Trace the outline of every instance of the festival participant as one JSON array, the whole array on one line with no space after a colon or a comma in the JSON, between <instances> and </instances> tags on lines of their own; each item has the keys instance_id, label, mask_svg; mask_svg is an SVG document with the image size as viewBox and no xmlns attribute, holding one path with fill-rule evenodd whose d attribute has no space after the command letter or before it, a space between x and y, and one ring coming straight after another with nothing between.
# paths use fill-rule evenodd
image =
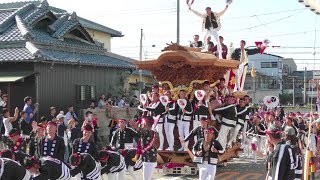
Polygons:
<instances>
[{"instance_id":1,"label":"festival participant","mask_svg":"<svg viewBox=\"0 0 320 180\"><path fill-rule=\"evenodd\" d=\"M128 122L124 119L120 119L119 121L118 119L118 124L119 128L117 129L113 135L111 140L110 145L114 150L124 149L128 149L133 148L133 144L134 140L137 141L139 136L137 132L133 129L129 127L126 127L127 123Z\"/></svg>"},{"instance_id":2,"label":"festival participant","mask_svg":"<svg viewBox=\"0 0 320 180\"><path fill-rule=\"evenodd\" d=\"M46 136L41 139L39 143L40 153L41 156L50 156L53 158L59 159L62 160L64 159L65 148L64 141L63 139L56 135L57 128L57 124L55 122L49 121L46 127Z\"/></svg>"},{"instance_id":3,"label":"festival participant","mask_svg":"<svg viewBox=\"0 0 320 180\"><path fill-rule=\"evenodd\" d=\"M199 158L195 158L195 162L198 163L199 175L199 180L201 180L214 179L216 172L216 168L218 161L218 154L222 154L224 152L223 148L219 142L219 141L215 140L215 129L212 127L210 127L205 129L204 134L204 138L199 139L195 144L193 148L193 154L197 157L201 157Z\"/></svg>"},{"instance_id":4,"label":"festival participant","mask_svg":"<svg viewBox=\"0 0 320 180\"><path fill-rule=\"evenodd\" d=\"M285 128L284 132L286 144L288 144L292 150L293 155L295 163L295 180L301 180L302 178L302 156L300 148L299 149L298 139L295 133L295 131L293 127L289 127L289 126Z\"/></svg>"},{"instance_id":5,"label":"festival participant","mask_svg":"<svg viewBox=\"0 0 320 180\"><path fill-rule=\"evenodd\" d=\"M82 133L82 137L80 138L75 139L72 144L72 154L79 153L86 153L90 154L93 158L97 158L98 156L97 148L95 144L91 139L93 129L92 126L87 124L87 125L84 126Z\"/></svg>"},{"instance_id":6,"label":"festival participant","mask_svg":"<svg viewBox=\"0 0 320 180\"><path fill-rule=\"evenodd\" d=\"M101 174L107 174L108 176L108 180L120 180L125 179L125 164L123 156L118 153L118 152L103 150L102 149L99 153L99 160L101 164Z\"/></svg>"},{"instance_id":7,"label":"festival participant","mask_svg":"<svg viewBox=\"0 0 320 180\"><path fill-rule=\"evenodd\" d=\"M200 100L202 101L195 100L196 104L195 102L194 107L193 113L194 111L193 128L194 128L198 127L200 124L201 119L203 118L207 119L208 117L209 112L208 111L208 102L207 104L205 100ZM194 140L196 143L196 136Z\"/></svg>"},{"instance_id":8,"label":"festival participant","mask_svg":"<svg viewBox=\"0 0 320 180\"><path fill-rule=\"evenodd\" d=\"M253 147L252 146L253 152L253 156L254 162L257 162L257 152L263 152L265 149L264 145L266 144L265 141L265 132L266 128L265 127L261 122L261 117L257 115L258 116L254 116L254 123L250 129L248 130L248 134L252 135L253 136L252 143L251 143Z\"/></svg>"},{"instance_id":9,"label":"festival participant","mask_svg":"<svg viewBox=\"0 0 320 180\"><path fill-rule=\"evenodd\" d=\"M194 37L194 41L190 44L190 47L198 48L202 48L203 46L203 42L201 41L199 41L199 35L195 34L197 35L194 35L193 39Z\"/></svg>"},{"instance_id":10,"label":"festival participant","mask_svg":"<svg viewBox=\"0 0 320 180\"><path fill-rule=\"evenodd\" d=\"M222 11L218 13L216 13L212 12L210 7L205 8L206 12L205 14L202 14L192 9L190 5L189 8L189 10L195 14L203 19L203 24L202 22L203 27L201 27L207 31L206 33L205 40L206 40L209 35L211 35L215 38L218 48L219 59L222 59L222 48L220 43L219 42L219 37L218 32L220 29L220 20L221 16L225 13L228 7L228 5L226 5L225 9ZM207 44L204 45L206 45L205 49L208 49Z\"/></svg>"},{"instance_id":11,"label":"festival participant","mask_svg":"<svg viewBox=\"0 0 320 180\"><path fill-rule=\"evenodd\" d=\"M29 145L29 155L32 156L33 156L39 159L41 155L40 156L40 151L39 144L43 137L44 137L45 129L44 125L40 123L40 124L37 125L37 129L35 130L36 134L33 138L31 138Z\"/></svg>"},{"instance_id":12,"label":"festival participant","mask_svg":"<svg viewBox=\"0 0 320 180\"><path fill-rule=\"evenodd\" d=\"M206 40L207 45L208 49L208 51L213 53L214 51L213 47L214 49L214 44L211 40L211 36L208 36Z\"/></svg>"},{"instance_id":13,"label":"festival participant","mask_svg":"<svg viewBox=\"0 0 320 180\"><path fill-rule=\"evenodd\" d=\"M186 99L186 103L187 101L185 108L183 109L180 107L179 106L178 113L178 121L177 123L179 134L180 139L184 139L189 133L190 125L192 118L193 108L192 110L192 105L188 100L187 98L185 89L181 89L179 93L179 98L182 99ZM177 151L184 151L184 147L186 147L188 146L188 142L185 143L187 144L181 144L181 148Z\"/></svg>"},{"instance_id":14,"label":"festival participant","mask_svg":"<svg viewBox=\"0 0 320 180\"><path fill-rule=\"evenodd\" d=\"M229 95L230 93L226 84L225 83L225 78L220 78L220 82L217 85L215 89L218 93L219 94L219 98L223 103L225 98L225 97Z\"/></svg>"},{"instance_id":15,"label":"festival participant","mask_svg":"<svg viewBox=\"0 0 320 180\"><path fill-rule=\"evenodd\" d=\"M183 141L182 143L183 143L190 140L193 136L195 138L195 142L197 142L199 139L204 138L204 132L207 127L208 129L208 118L202 117L200 121L200 125L194 128L189 134ZM216 138L218 134L218 131L213 127L212 127L215 131L214 130L215 136Z\"/></svg>"},{"instance_id":16,"label":"festival participant","mask_svg":"<svg viewBox=\"0 0 320 180\"><path fill-rule=\"evenodd\" d=\"M245 67L247 65L248 61L248 56L260 53L260 47L256 48L249 48L251 49L245 48L246 42L243 40L241 40L240 43L240 48L236 48L232 53L231 55L231 59L238 60L242 63L239 65L239 69L237 71L236 90L241 91L243 90L244 79L246 74Z\"/></svg>"},{"instance_id":17,"label":"festival participant","mask_svg":"<svg viewBox=\"0 0 320 180\"><path fill-rule=\"evenodd\" d=\"M225 150L227 143L227 138L229 133L231 129L235 127L237 121L236 116L237 112L235 102L236 104L236 100L234 96L228 96L227 98L226 96L226 101L225 106L220 108L216 108L214 111L217 113L221 114L222 116L221 126L217 140L219 141L223 148Z\"/></svg>"},{"instance_id":18,"label":"festival participant","mask_svg":"<svg viewBox=\"0 0 320 180\"><path fill-rule=\"evenodd\" d=\"M135 148L133 149L129 149L121 150L121 153L125 160L126 167L129 173L133 179L133 180L137 180L137 178L134 172L135 171L140 170L142 168L143 164L141 156L140 157L140 158L136 160L135 158L137 153L137 149Z\"/></svg>"},{"instance_id":19,"label":"festival participant","mask_svg":"<svg viewBox=\"0 0 320 180\"><path fill-rule=\"evenodd\" d=\"M23 167L17 162L13 160L6 158L0 158L0 165L1 163L0 170L0 180L30 180L31 178L31 174Z\"/></svg>"},{"instance_id":20,"label":"festival participant","mask_svg":"<svg viewBox=\"0 0 320 180\"><path fill-rule=\"evenodd\" d=\"M24 165L25 167L30 173L34 175L33 180L47 180L51 179L60 180L70 180L71 176L70 171L70 167L62 161L58 159L53 158L49 156L45 156L47 157L43 157L38 160L34 157L26 157L24 161Z\"/></svg>"},{"instance_id":21,"label":"festival participant","mask_svg":"<svg viewBox=\"0 0 320 180\"><path fill-rule=\"evenodd\" d=\"M293 155L292 150L289 145L285 144L285 142L283 142L281 138L282 136L282 132L280 128L274 125L273 125L266 131L268 142L269 142L273 144L275 148L271 155L270 160L270 169L268 179L291 180L295 179L294 170L294 159Z\"/></svg>"},{"instance_id":22,"label":"festival participant","mask_svg":"<svg viewBox=\"0 0 320 180\"><path fill-rule=\"evenodd\" d=\"M156 117L156 116L160 115L160 118L156 127L156 129L159 134L160 145L159 150L163 150L164 139L163 130L163 118L165 110L165 108L161 102L160 103L159 97L159 93L155 92L153 92L152 95L152 101L149 105L144 108L144 109L149 112L147 114L150 116Z\"/></svg>"},{"instance_id":23,"label":"festival participant","mask_svg":"<svg viewBox=\"0 0 320 180\"><path fill-rule=\"evenodd\" d=\"M286 116L285 121L282 126L283 129L287 128L285 127L290 127L294 128L295 134L297 136L298 136L298 132L299 132L298 128L293 124L293 119L291 117L287 117Z\"/></svg>"},{"instance_id":24,"label":"festival participant","mask_svg":"<svg viewBox=\"0 0 320 180\"><path fill-rule=\"evenodd\" d=\"M77 179L80 180L84 179L87 180L100 180L101 178L100 172L101 170L101 165L97 162L95 160L90 154L86 153L75 153L70 156L69 161L72 167L73 167L70 171L71 176L76 176ZM77 177L76 175L80 174Z\"/></svg>"},{"instance_id":25,"label":"festival participant","mask_svg":"<svg viewBox=\"0 0 320 180\"><path fill-rule=\"evenodd\" d=\"M14 152L10 150L6 149L7 150L2 150L0 153L1 158L7 158L15 161L20 163L20 165L22 165L26 156L27 158L29 155L21 151L16 151Z\"/></svg>"},{"instance_id":26,"label":"festival participant","mask_svg":"<svg viewBox=\"0 0 320 180\"><path fill-rule=\"evenodd\" d=\"M147 116L142 119L141 129L136 122L132 121L130 121L131 125L136 129L140 136L140 138L138 142L137 152L137 156L141 156L142 157L143 165L143 180L151 180L152 175L155 168L157 164L157 150L156 146L157 138L157 132L152 130L152 126L154 125L154 121L153 117L149 116ZM135 158L138 159L138 157Z\"/></svg>"},{"instance_id":27,"label":"festival participant","mask_svg":"<svg viewBox=\"0 0 320 180\"><path fill-rule=\"evenodd\" d=\"M222 57L223 59L227 59L228 49L228 47L223 43L224 39L223 36L219 36L219 42L222 49ZM215 55L216 55L217 57L219 52L217 50L218 48L216 44L212 49Z\"/></svg>"},{"instance_id":28,"label":"festival participant","mask_svg":"<svg viewBox=\"0 0 320 180\"><path fill-rule=\"evenodd\" d=\"M231 137L229 143L228 142L229 145L236 142L237 136L241 128L246 128L246 123L249 119L249 106L246 106L245 100L244 98L240 98L239 103L236 107L237 109L237 122ZM240 139L244 140L245 136L243 135L246 133L242 133L242 138ZM247 130L243 131L246 132L246 131Z\"/></svg>"},{"instance_id":29,"label":"festival participant","mask_svg":"<svg viewBox=\"0 0 320 180\"><path fill-rule=\"evenodd\" d=\"M168 105L165 108L166 114L165 112L164 121L164 125L166 137L169 147L165 150L173 151L174 149L174 128L177 121L178 106L174 100L172 100L172 96L170 91L167 91L163 94L168 97L169 101Z\"/></svg>"},{"instance_id":30,"label":"festival participant","mask_svg":"<svg viewBox=\"0 0 320 180\"><path fill-rule=\"evenodd\" d=\"M22 152L26 153L27 149L27 144L28 144L27 140L23 139L20 135L20 133L17 129L13 128L15 129L11 129L9 133L9 140L10 140L8 144L9 149L13 151L14 152L18 151L22 151Z\"/></svg>"}]
</instances>

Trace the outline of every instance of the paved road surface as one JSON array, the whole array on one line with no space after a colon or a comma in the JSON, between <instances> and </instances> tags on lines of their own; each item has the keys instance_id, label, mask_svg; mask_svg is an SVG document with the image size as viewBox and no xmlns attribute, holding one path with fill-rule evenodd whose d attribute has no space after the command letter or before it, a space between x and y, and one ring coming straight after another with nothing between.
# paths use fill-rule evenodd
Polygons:
<instances>
[{"instance_id":1,"label":"paved road surface","mask_svg":"<svg viewBox=\"0 0 320 180\"><path fill-rule=\"evenodd\" d=\"M258 160L257 164L249 160L239 158L235 158L230 162L227 163L229 164L225 167L219 166L217 170L217 174L215 178L215 179L220 180L264 180L265 178L265 173L266 169L265 162L264 160ZM156 170L153 177L154 180L194 180L198 179L198 175L164 175L161 170ZM142 174L141 170L137 172L136 173L138 180L142 180ZM127 173L126 180L132 180L131 176ZM107 180L107 177L104 177L104 180Z\"/></svg>"}]
</instances>

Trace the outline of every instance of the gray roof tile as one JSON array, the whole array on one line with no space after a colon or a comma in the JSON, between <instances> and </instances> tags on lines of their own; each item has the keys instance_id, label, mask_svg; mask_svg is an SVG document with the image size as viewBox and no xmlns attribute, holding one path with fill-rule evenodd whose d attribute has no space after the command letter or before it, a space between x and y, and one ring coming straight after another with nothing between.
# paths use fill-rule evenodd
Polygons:
<instances>
[{"instance_id":1,"label":"gray roof tile","mask_svg":"<svg viewBox=\"0 0 320 180\"><path fill-rule=\"evenodd\" d=\"M34 59L34 56L25 48L7 48L3 49L0 49L0 60L1 62L10 61L15 61L30 60Z\"/></svg>"},{"instance_id":2,"label":"gray roof tile","mask_svg":"<svg viewBox=\"0 0 320 180\"><path fill-rule=\"evenodd\" d=\"M12 10L0 10L0 22L4 20L5 18L11 15L14 11Z\"/></svg>"},{"instance_id":3,"label":"gray roof tile","mask_svg":"<svg viewBox=\"0 0 320 180\"><path fill-rule=\"evenodd\" d=\"M47 60L51 60L63 62L75 63L93 65L99 65L111 67L124 68L135 68L135 65L131 63L117 59L111 57L106 55L86 54L74 52L75 53L70 52L54 51L56 50L48 49L40 49L43 53Z\"/></svg>"},{"instance_id":4,"label":"gray roof tile","mask_svg":"<svg viewBox=\"0 0 320 180\"><path fill-rule=\"evenodd\" d=\"M0 42L3 44L0 47L0 62L13 61L29 61L40 58L46 60L68 63L92 65L121 68L126 68L135 69L135 65L131 61L131 59L118 55L106 52L103 48L91 42L93 42L91 37L81 25L78 18L75 13L71 15L67 15L69 19L53 24L51 31L46 30L46 28L37 28L37 26L33 26L34 22L48 15L49 15L51 19L58 21L53 13L48 9L46 3L39 7L37 7L33 4L27 4L14 12L8 11L0 10L0 29L2 33L0 31ZM73 34L66 34L74 28L79 28L80 32L85 36L88 41L83 40L79 40L80 36L75 38ZM81 54L76 50L81 49ZM71 51L76 48L75 52Z\"/></svg>"},{"instance_id":5,"label":"gray roof tile","mask_svg":"<svg viewBox=\"0 0 320 180\"><path fill-rule=\"evenodd\" d=\"M47 13L51 11L49 9L37 8L35 8L37 9L31 12L26 16L24 17L26 18L23 18L28 25L30 25L34 23L36 21L41 17Z\"/></svg>"},{"instance_id":6,"label":"gray roof tile","mask_svg":"<svg viewBox=\"0 0 320 180\"><path fill-rule=\"evenodd\" d=\"M92 29L107 33L111 35L113 37L121 37L123 36L121 32L111 28L105 26L89 20L84 18L79 17L79 20L82 25L86 28ZM39 6L41 2L42 1L36 0L32 0L34 1L17 2L7 3L0 3L0 9L16 9L20 8L25 5L29 3L33 3L35 6ZM59 8L53 7L50 6L49 9L56 13L67 13L67 11Z\"/></svg>"},{"instance_id":7,"label":"gray roof tile","mask_svg":"<svg viewBox=\"0 0 320 180\"><path fill-rule=\"evenodd\" d=\"M14 25L12 26L5 31L4 33L0 34L0 41L3 42L14 41L18 41L25 40L21 34L18 28L17 29L17 25Z\"/></svg>"}]
</instances>

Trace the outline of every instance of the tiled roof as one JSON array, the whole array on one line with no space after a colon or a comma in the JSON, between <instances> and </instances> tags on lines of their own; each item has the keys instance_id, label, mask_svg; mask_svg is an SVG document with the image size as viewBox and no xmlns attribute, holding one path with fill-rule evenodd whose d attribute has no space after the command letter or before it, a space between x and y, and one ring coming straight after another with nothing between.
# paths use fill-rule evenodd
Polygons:
<instances>
[{"instance_id":1,"label":"tiled roof","mask_svg":"<svg viewBox=\"0 0 320 180\"><path fill-rule=\"evenodd\" d=\"M59 62L64 63L70 63L88 65L102 66L120 68L134 69L135 67L130 58L106 52L106 50L102 47L94 43L91 36L89 34L80 23L78 18L75 13L65 15L69 18L57 18L50 10L48 5L45 0L38 6L29 3L18 9L16 11L0 10L0 15L1 19L0 24L0 62L13 61L33 61L39 59ZM48 22L52 21L53 25L46 27L42 27L46 23L40 24L37 23L48 16L50 20ZM74 28L80 31L79 32L73 33Z\"/></svg>"},{"instance_id":2,"label":"tiled roof","mask_svg":"<svg viewBox=\"0 0 320 180\"><path fill-rule=\"evenodd\" d=\"M0 33L0 42L17 41L25 40L17 27L17 25L14 25L12 26L5 31L4 33Z\"/></svg>"},{"instance_id":3,"label":"tiled roof","mask_svg":"<svg viewBox=\"0 0 320 180\"><path fill-rule=\"evenodd\" d=\"M3 20L14 12L13 10L0 10L0 22L3 21Z\"/></svg>"},{"instance_id":4,"label":"tiled roof","mask_svg":"<svg viewBox=\"0 0 320 180\"><path fill-rule=\"evenodd\" d=\"M135 66L131 63L117 59L114 58L106 55L88 54L81 53L77 52L71 53L73 52L67 52L57 51L50 49L41 49L46 59L47 60L51 60L63 62L76 63L80 64L97 65L120 68L135 68Z\"/></svg>"},{"instance_id":5,"label":"tiled roof","mask_svg":"<svg viewBox=\"0 0 320 180\"><path fill-rule=\"evenodd\" d=\"M121 37L123 36L121 32L105 26L94 22L84 18L78 17L80 18L78 18L80 22L85 28L92 29L107 33L111 35L111 37ZM14 2L10 3L0 3L0 9L16 9L20 8L25 5L29 3L31 3L35 5L36 6L40 5L41 1L37 0L33 0L35 1ZM50 6L49 9L55 13L67 13L67 11L59 8L53 7ZM0 19L1 21L1 16Z\"/></svg>"},{"instance_id":6,"label":"tiled roof","mask_svg":"<svg viewBox=\"0 0 320 180\"><path fill-rule=\"evenodd\" d=\"M6 48L4 49L0 49L0 61L2 62L15 61L30 60L34 59L34 56L25 48Z\"/></svg>"}]
</instances>

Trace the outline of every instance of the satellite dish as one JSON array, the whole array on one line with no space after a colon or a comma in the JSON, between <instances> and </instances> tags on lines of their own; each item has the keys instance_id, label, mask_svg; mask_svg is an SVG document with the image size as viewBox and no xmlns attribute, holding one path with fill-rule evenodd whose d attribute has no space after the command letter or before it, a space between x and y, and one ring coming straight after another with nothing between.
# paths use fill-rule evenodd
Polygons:
<instances>
[{"instance_id":1,"label":"satellite dish","mask_svg":"<svg viewBox=\"0 0 320 180\"><path fill-rule=\"evenodd\" d=\"M275 96L265 96L263 99L263 103L269 108L274 108L278 106L279 104L279 98Z\"/></svg>"}]
</instances>

